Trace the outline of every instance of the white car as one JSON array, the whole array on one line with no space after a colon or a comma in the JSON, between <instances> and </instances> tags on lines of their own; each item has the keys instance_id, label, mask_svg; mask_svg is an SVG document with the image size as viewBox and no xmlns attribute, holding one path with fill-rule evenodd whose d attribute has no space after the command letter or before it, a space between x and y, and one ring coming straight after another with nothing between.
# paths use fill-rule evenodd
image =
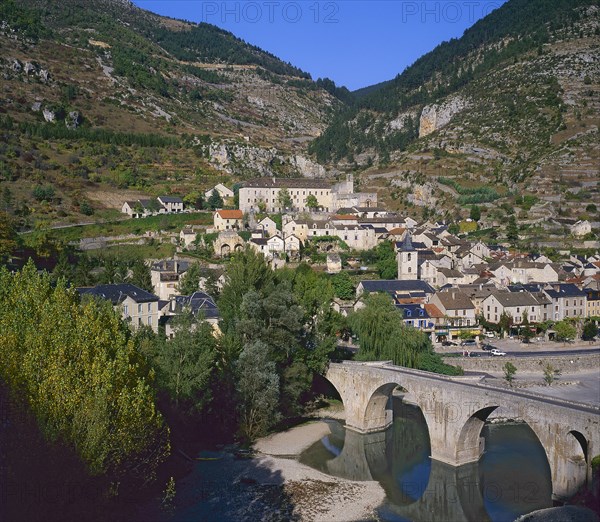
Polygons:
<instances>
[{"instance_id":1,"label":"white car","mask_svg":"<svg viewBox=\"0 0 600 522\"><path fill-rule=\"evenodd\" d=\"M506 353L501 351L498 349L493 349L490 351L490 355L495 356L505 356L506 354Z\"/></svg>"},{"instance_id":2,"label":"white car","mask_svg":"<svg viewBox=\"0 0 600 522\"><path fill-rule=\"evenodd\" d=\"M487 338L494 338L495 336L494 332L487 332L483 335Z\"/></svg>"}]
</instances>

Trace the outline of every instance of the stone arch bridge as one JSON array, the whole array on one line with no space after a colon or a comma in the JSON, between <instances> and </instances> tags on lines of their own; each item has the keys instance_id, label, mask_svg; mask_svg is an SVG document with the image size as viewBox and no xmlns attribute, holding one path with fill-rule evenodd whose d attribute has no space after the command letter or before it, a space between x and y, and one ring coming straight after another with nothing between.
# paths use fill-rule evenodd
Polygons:
<instances>
[{"instance_id":1,"label":"stone arch bridge","mask_svg":"<svg viewBox=\"0 0 600 522\"><path fill-rule=\"evenodd\" d=\"M405 400L420 406L428 427L431 447L431 458L453 466L460 466L478 461L484 450L483 439L480 435L485 422L492 412L501 407L504 416L525 421L531 428L544 448L551 471L553 496L557 500L564 500L572 496L580 486L591 480L591 458L600 453L600 409L589 405L570 402L521 391L497 388L463 377L451 377L395 366L391 362L359 363L347 362L330 364L326 377L338 391L344 405L347 428L362 433L384 431L394 421L391 400L392 392L399 386L406 391Z\"/></svg>"}]
</instances>

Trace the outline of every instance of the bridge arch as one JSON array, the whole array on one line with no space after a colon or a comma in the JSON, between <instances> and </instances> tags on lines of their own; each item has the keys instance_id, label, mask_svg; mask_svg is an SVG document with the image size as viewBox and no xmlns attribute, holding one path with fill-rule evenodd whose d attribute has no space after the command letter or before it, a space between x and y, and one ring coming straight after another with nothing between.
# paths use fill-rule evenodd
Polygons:
<instances>
[{"instance_id":1,"label":"bridge arch","mask_svg":"<svg viewBox=\"0 0 600 522\"><path fill-rule=\"evenodd\" d=\"M456 446L456 455L457 461L466 463L478 461L484 450L483 441L481 436L481 432L488 418L499 406L492 405L480 409L475 412L467 419L462 428L459 435Z\"/></svg>"}]
</instances>

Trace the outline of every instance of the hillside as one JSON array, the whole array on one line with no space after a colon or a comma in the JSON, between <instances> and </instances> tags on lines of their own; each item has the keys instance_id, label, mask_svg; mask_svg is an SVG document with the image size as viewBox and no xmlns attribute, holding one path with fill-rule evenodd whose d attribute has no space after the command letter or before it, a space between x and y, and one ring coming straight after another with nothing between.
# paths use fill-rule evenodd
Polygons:
<instances>
[{"instance_id":1,"label":"hillside","mask_svg":"<svg viewBox=\"0 0 600 522\"><path fill-rule=\"evenodd\" d=\"M125 0L6 0L0 5L0 90L0 126L3 134L0 149L0 189L5 195L3 205L32 224L44 220L64 222L80 220L90 207L100 217L114 216L119 203L130 196L128 189L154 194L173 193L191 196L212 183L262 175L298 176L328 174L303 155L307 143L322 131L328 116L341 102L327 91L339 96L340 90L328 82L314 82L304 72L214 26L169 19L140 9ZM55 192L51 198L34 197L33 190L39 186L51 185Z\"/></svg>"},{"instance_id":2,"label":"hillside","mask_svg":"<svg viewBox=\"0 0 600 522\"><path fill-rule=\"evenodd\" d=\"M354 93L358 100L354 106L341 110L323 134L311 143L310 149L318 161L361 171L361 185L379 191L382 200L392 207L414 211L420 206L424 215L468 216L470 203L482 204L485 225L502 225L515 206L521 223L528 225L532 234L551 217L600 219L590 202L597 201L600 157L598 142L600 75L598 56L600 40L598 3L590 0L511 0L470 28L460 39L443 43L392 80Z\"/></svg>"}]
</instances>

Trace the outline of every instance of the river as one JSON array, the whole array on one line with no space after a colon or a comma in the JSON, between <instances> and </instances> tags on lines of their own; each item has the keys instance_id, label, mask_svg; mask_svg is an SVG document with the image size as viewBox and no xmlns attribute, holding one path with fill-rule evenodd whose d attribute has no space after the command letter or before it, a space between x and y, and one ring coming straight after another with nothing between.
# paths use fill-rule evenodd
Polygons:
<instances>
[{"instance_id":1,"label":"river","mask_svg":"<svg viewBox=\"0 0 600 522\"><path fill-rule=\"evenodd\" d=\"M418 408L402 403L401 398L394 398L394 424L385 432L363 435L344 428L342 423L334 426L330 435L324 437L301 454L300 462L333 476L354 480L376 480L385 489L386 499L378 509L379 518L388 521L434 521L512 522L518 516L534 510L552 506L550 469L543 449L532 430L524 423L506 423L486 424L482 432L485 442L485 452L479 462L456 468L431 459L428 432L424 417Z\"/></svg>"}]
</instances>

